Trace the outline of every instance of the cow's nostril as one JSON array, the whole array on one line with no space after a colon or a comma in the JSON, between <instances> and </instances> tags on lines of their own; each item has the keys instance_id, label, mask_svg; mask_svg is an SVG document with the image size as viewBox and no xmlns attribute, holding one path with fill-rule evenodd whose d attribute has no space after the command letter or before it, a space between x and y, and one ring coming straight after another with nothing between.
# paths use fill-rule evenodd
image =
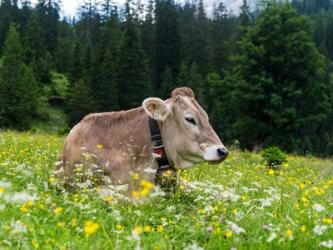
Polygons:
<instances>
[{"instance_id":1,"label":"cow's nostril","mask_svg":"<svg viewBox=\"0 0 333 250\"><path fill-rule=\"evenodd\" d=\"M217 149L218 155L221 159L223 159L227 158L228 154L229 154L227 150L224 148L219 148Z\"/></svg>"}]
</instances>

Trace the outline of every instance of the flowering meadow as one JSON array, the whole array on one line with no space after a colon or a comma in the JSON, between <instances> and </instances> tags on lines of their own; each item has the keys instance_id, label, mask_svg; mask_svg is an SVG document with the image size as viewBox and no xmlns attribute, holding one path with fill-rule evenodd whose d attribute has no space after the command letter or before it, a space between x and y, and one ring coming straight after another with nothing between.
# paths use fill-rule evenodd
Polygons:
<instances>
[{"instance_id":1,"label":"flowering meadow","mask_svg":"<svg viewBox=\"0 0 333 250\"><path fill-rule=\"evenodd\" d=\"M309 157L288 156L288 161L278 170L269 169L263 165L260 155L245 152L233 151L225 162L219 165L202 164L194 168L181 172L183 184L174 194L167 194L158 189L153 193L151 184L143 179L140 183L142 187L131 200L117 193L115 187L112 194L102 198L98 195L99 187L81 189L73 192L56 189L52 174L65 138L54 135L40 135L2 131L0 135L0 249L188 249L333 249L333 160L325 160Z\"/></svg>"}]
</instances>

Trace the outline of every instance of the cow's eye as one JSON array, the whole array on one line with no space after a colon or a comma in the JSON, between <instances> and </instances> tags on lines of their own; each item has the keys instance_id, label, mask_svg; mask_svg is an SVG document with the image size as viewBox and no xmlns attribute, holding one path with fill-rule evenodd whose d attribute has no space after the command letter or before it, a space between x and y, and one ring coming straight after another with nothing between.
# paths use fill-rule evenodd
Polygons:
<instances>
[{"instance_id":1,"label":"cow's eye","mask_svg":"<svg viewBox=\"0 0 333 250\"><path fill-rule=\"evenodd\" d=\"M196 125L196 120L195 122L194 118L189 117L185 117L185 120L189 123L194 124L192 125Z\"/></svg>"}]
</instances>

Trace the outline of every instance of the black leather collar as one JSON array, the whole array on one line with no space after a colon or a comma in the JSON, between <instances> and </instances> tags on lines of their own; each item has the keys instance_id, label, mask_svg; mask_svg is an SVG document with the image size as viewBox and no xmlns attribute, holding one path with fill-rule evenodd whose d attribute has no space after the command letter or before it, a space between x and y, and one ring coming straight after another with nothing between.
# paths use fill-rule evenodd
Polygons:
<instances>
[{"instance_id":1,"label":"black leather collar","mask_svg":"<svg viewBox=\"0 0 333 250\"><path fill-rule=\"evenodd\" d=\"M153 153L155 154L156 160L158 164L158 168L157 171L161 171L174 170L175 172L175 169L170 163L165 152L165 148L163 142L163 141L159 127L158 122L154 119L150 117L149 118L149 125L152 143Z\"/></svg>"}]
</instances>

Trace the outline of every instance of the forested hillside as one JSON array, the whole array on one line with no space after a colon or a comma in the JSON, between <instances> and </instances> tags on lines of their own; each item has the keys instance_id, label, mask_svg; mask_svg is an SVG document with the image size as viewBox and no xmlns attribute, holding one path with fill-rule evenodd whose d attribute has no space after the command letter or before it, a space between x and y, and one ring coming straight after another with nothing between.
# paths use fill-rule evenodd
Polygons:
<instances>
[{"instance_id":1,"label":"forested hillside","mask_svg":"<svg viewBox=\"0 0 333 250\"><path fill-rule=\"evenodd\" d=\"M116 6L109 0L96 2L88 1L81 7L76 17L72 19L60 17L60 4L58 0L39 0L37 6L32 6L28 0L1 0L0 11L0 128L31 129L35 124L46 123L54 119L66 120L64 116L52 116L57 114L66 113L68 129L88 113L127 109L140 105L144 98L150 96L169 97L171 90L177 86L188 86L195 90L197 98L209 114L212 123L225 143L231 145L236 144L248 149L270 145L278 145L291 152L329 155L333 154L333 4L331 0L294 0L289 3L267 1L256 10L252 11L244 0L239 15L232 15L221 2L216 2L212 16L208 16L203 0L184 1L180 4L170 0L150 0L144 6L139 2L128 0L124 6Z\"/></svg>"}]
</instances>

